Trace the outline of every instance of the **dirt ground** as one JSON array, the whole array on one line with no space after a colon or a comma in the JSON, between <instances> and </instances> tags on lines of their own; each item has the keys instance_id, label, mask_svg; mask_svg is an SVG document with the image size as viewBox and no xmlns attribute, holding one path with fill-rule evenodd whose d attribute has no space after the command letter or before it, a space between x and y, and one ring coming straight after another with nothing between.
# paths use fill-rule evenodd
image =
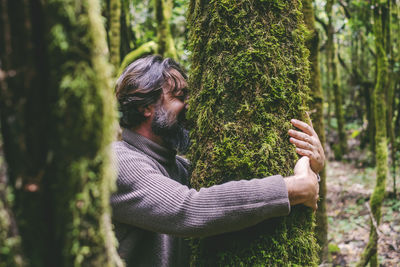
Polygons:
<instances>
[{"instance_id":1,"label":"dirt ground","mask_svg":"<svg viewBox=\"0 0 400 267\"><path fill-rule=\"evenodd\" d=\"M375 178L376 176L374 168L357 168L354 163L346 163L333 161L328 163L327 168L327 184L328 192L327 199L328 221L329 226L328 235L333 264L324 264L320 266L355 266L360 257L369 237L370 224L370 213L367 204L375 184ZM393 198L386 198L382 208L382 216L381 223L379 227L380 235L378 246L378 257L380 266L400 266L400 199L398 193L397 200ZM393 181L390 176L387 182L387 192L393 192Z\"/></svg>"}]
</instances>

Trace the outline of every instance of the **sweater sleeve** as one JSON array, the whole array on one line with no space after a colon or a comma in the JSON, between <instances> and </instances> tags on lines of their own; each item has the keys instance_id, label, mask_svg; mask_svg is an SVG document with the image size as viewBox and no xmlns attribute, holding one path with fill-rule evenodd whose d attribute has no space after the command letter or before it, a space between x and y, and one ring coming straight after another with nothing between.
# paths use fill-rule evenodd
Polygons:
<instances>
[{"instance_id":1,"label":"sweater sleeve","mask_svg":"<svg viewBox=\"0 0 400 267\"><path fill-rule=\"evenodd\" d=\"M239 230L256 224L268 218L287 215L290 210L287 190L282 176L278 175L260 179L233 181L198 190L191 189L163 175L146 156L138 157L128 153L118 152L118 178L117 183L118 191L110 197L113 210L113 219L119 222L136 226L150 231L179 236L198 237L209 236Z\"/></svg>"}]
</instances>

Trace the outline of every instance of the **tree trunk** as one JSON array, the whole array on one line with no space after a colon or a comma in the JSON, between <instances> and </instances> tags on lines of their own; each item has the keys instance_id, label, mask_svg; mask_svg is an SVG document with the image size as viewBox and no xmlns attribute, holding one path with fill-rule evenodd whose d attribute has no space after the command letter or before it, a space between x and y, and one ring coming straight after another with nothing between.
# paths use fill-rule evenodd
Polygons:
<instances>
[{"instance_id":1,"label":"tree trunk","mask_svg":"<svg viewBox=\"0 0 400 267\"><path fill-rule=\"evenodd\" d=\"M308 54L304 44L305 29L302 25L301 4L297 1L201 1L191 0L189 10L189 44L192 51L192 68L189 83L193 91L190 103L189 117L196 123L196 129L191 133L193 144L189 156L194 164L191 183L196 188L218 184L229 181L280 174L286 176L291 175L297 156L294 148L289 142L288 132L291 118L304 119L309 77ZM317 245L313 233L313 222L311 209L302 206L292 207L291 216L272 219L243 231L206 238L193 242L192 266L267 266L296 264L304 266L317 265Z\"/></svg>"},{"instance_id":2,"label":"tree trunk","mask_svg":"<svg viewBox=\"0 0 400 267\"><path fill-rule=\"evenodd\" d=\"M133 50L136 39L134 32L132 30L131 24L134 19L132 12L130 12L131 4L132 6L132 1L128 0L121 0L121 14L120 23L121 27L120 40L121 43L120 48L120 58L123 59L127 54Z\"/></svg>"},{"instance_id":3,"label":"tree trunk","mask_svg":"<svg viewBox=\"0 0 400 267\"><path fill-rule=\"evenodd\" d=\"M6 49L0 53L4 77L0 93L1 123L5 156L8 166L9 183L15 194L13 208L22 242L25 257L29 266L114 266L120 263L115 251L115 244L112 232L108 205L110 188L114 176L109 166L108 146L114 135L115 110L110 81L110 69L106 61L106 37L100 14L99 2L95 0L73 1L54 0L46 1L1 0L2 15L9 14L2 25L8 31L1 31L1 47Z\"/></svg>"},{"instance_id":4,"label":"tree trunk","mask_svg":"<svg viewBox=\"0 0 400 267\"><path fill-rule=\"evenodd\" d=\"M373 4L375 7L373 12L374 24L373 28L374 30L377 59L377 79L374 92L374 107L376 130L375 142L376 146L376 158L377 178L375 187L371 197L370 204L373 216L373 218L378 226L381 218L381 207L385 193L386 178L388 170L388 156L387 143L386 120L386 98L389 74L388 69L389 65L385 45L386 39L385 22L388 18L383 15L387 6L387 2L385 3L375 0ZM358 266L366 266L370 261L370 266L378 266L377 255L377 248L378 238L377 231L372 220L371 221L371 227L369 243L363 253Z\"/></svg>"},{"instance_id":5,"label":"tree trunk","mask_svg":"<svg viewBox=\"0 0 400 267\"><path fill-rule=\"evenodd\" d=\"M326 44L325 52L326 64L326 82L325 84L328 107L327 108L327 124L329 130L332 127L331 124L331 118L332 102L332 74L330 60L330 56L329 39Z\"/></svg>"},{"instance_id":6,"label":"tree trunk","mask_svg":"<svg viewBox=\"0 0 400 267\"><path fill-rule=\"evenodd\" d=\"M120 22L121 12L121 0L110 0L110 28L109 32L110 38L110 61L111 63L114 67L115 73L118 69L120 64L120 44L121 44L120 40L121 26Z\"/></svg>"},{"instance_id":7,"label":"tree trunk","mask_svg":"<svg viewBox=\"0 0 400 267\"><path fill-rule=\"evenodd\" d=\"M325 8L326 13L328 17L328 38L327 42L328 58L328 63L330 66L329 70L331 73L331 81L332 87L334 94L335 116L337 121L337 131L339 139L339 145L335 147L335 158L341 159L343 155L347 153L347 140L344 127L344 122L342 102L342 95L339 78L336 47L334 43L334 32L333 21L332 8L335 0L327 0Z\"/></svg>"},{"instance_id":8,"label":"tree trunk","mask_svg":"<svg viewBox=\"0 0 400 267\"><path fill-rule=\"evenodd\" d=\"M311 91L311 101L309 105L311 110L311 117L314 128L320 139L322 145L325 146L325 133L323 111L323 95L321 85L319 63L319 38L317 29L315 27L314 12L312 4L312 0L302 0L303 7L304 21L308 30L310 31L310 37L306 44L310 52L309 60L310 62L310 70L311 76L309 84ZM327 237L328 229L328 225L326 209L326 172L325 167L320 173L321 180L320 183L320 190L319 192L320 200L318 204L318 209L316 215L316 220L317 224L315 230L317 241L320 248L319 254L320 262L328 261L328 241Z\"/></svg>"},{"instance_id":9,"label":"tree trunk","mask_svg":"<svg viewBox=\"0 0 400 267\"><path fill-rule=\"evenodd\" d=\"M173 5L173 0L155 0L155 13L157 24L157 31L158 49L158 53L163 56L172 58L176 59L177 57L174 41L171 33L170 24L170 19L172 15Z\"/></svg>"}]
</instances>

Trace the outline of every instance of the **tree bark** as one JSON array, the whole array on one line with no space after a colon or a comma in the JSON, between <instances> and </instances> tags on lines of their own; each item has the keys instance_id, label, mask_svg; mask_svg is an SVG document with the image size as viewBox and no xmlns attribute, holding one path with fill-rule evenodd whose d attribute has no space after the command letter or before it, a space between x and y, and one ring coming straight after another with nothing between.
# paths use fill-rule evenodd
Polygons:
<instances>
[{"instance_id":1,"label":"tree bark","mask_svg":"<svg viewBox=\"0 0 400 267\"><path fill-rule=\"evenodd\" d=\"M386 97L389 80L389 74L388 70L389 66L386 50L386 40L385 21L387 18L384 14L385 8L387 8L387 2L381 2L377 0L373 2L374 6L373 16L374 22L373 30L374 30L377 59L377 79L374 92L374 107L376 130L375 140L376 150L376 160L377 178L375 187L371 197L370 204L374 220L378 226L381 218L381 207L385 194L386 178L388 170L388 157L386 123ZM377 253L378 234L371 219L371 229L369 242L363 253L358 266L366 266L369 262L371 266L378 266Z\"/></svg>"},{"instance_id":2,"label":"tree bark","mask_svg":"<svg viewBox=\"0 0 400 267\"><path fill-rule=\"evenodd\" d=\"M110 0L110 28L109 32L110 38L110 61L111 63L114 67L115 73L118 69L120 64L120 60L121 30L121 26L120 22L121 16L121 0Z\"/></svg>"},{"instance_id":3,"label":"tree bark","mask_svg":"<svg viewBox=\"0 0 400 267\"><path fill-rule=\"evenodd\" d=\"M38 0L2 0L2 14L7 11L8 17L9 34L2 31L1 46L9 48L0 54L4 77L0 93L1 123L5 156L8 166L9 185L13 187L15 198L13 208L22 242L23 250L28 266L120 266L120 261L116 254L114 238L111 227L109 205L109 193L114 177L109 165L108 147L114 135L115 112L110 80L110 66L106 63L107 57L106 37L101 18L98 0L71 1L55 0L45 2Z\"/></svg>"},{"instance_id":4,"label":"tree bark","mask_svg":"<svg viewBox=\"0 0 400 267\"><path fill-rule=\"evenodd\" d=\"M195 130L191 133L193 144L189 157L194 165L191 182L194 187L210 186L233 180L248 179L278 174L285 176L291 175L297 157L294 147L290 144L287 132L290 127L290 119L294 118L305 119L305 102L307 98L309 74L308 53L305 47L305 30L301 10L301 4L297 1L207 1L191 0L189 8L189 44L192 51L192 67L189 83L192 95L189 105L189 116L196 125ZM255 266L294 265L311 266L317 264L317 246L313 231L313 218L311 209L301 206L292 207L290 216L272 219L243 231L211 237L193 241L192 266Z\"/></svg>"},{"instance_id":5,"label":"tree bark","mask_svg":"<svg viewBox=\"0 0 400 267\"><path fill-rule=\"evenodd\" d=\"M158 53L163 56L172 58L177 59L177 56L175 46L170 27L170 21L172 14L173 4L173 0L155 0L155 13L157 24L157 31L158 49Z\"/></svg>"},{"instance_id":6,"label":"tree bark","mask_svg":"<svg viewBox=\"0 0 400 267\"><path fill-rule=\"evenodd\" d=\"M341 159L343 155L347 153L347 140L344 127L344 119L342 103L342 93L339 80L337 57L336 47L334 43L334 34L333 19L332 8L335 0L327 0L325 8L326 13L328 17L328 38L327 42L328 58L328 63L331 67L327 70L331 72L331 82L334 95L335 116L337 121L337 131L339 139L339 145L335 147L335 158Z\"/></svg>"},{"instance_id":7,"label":"tree bark","mask_svg":"<svg viewBox=\"0 0 400 267\"><path fill-rule=\"evenodd\" d=\"M307 47L310 51L309 62L310 60L310 70L311 76L309 84L311 100L309 104L311 112L311 117L313 124L313 126L320 139L322 145L325 146L325 132L323 112L323 95L321 86L319 62L319 38L317 29L315 27L314 12L312 4L312 0L302 0L303 7L304 21L308 30L310 31L310 36L306 43ZM326 185L326 171L325 167L320 173L321 180L320 183L320 190L319 192L320 200L318 204L318 209L316 215L316 225L315 232L318 244L320 248L319 253L320 262L328 261L328 240L327 236L328 230L328 225L326 207L326 194L327 190Z\"/></svg>"}]
</instances>

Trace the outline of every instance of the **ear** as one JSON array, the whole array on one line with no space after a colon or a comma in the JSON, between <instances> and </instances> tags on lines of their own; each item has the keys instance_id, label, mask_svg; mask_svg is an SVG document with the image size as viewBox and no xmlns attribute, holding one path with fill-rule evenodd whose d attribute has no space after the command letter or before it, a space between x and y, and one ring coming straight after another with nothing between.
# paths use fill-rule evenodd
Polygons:
<instances>
[{"instance_id":1,"label":"ear","mask_svg":"<svg viewBox=\"0 0 400 267\"><path fill-rule=\"evenodd\" d=\"M152 116L154 112L154 105L149 105L145 107L140 107L139 110L143 115L146 119Z\"/></svg>"}]
</instances>

